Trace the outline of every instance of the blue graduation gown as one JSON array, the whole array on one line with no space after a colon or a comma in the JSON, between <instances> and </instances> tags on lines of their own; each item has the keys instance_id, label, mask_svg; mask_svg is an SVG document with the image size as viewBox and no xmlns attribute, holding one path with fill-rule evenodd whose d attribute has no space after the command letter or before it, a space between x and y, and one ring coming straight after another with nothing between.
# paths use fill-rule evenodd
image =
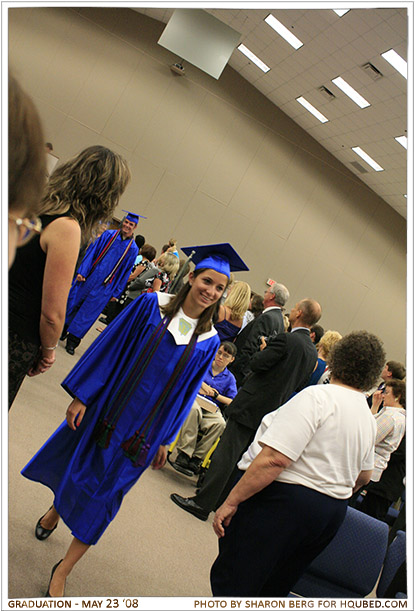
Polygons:
<instances>
[{"instance_id":1,"label":"blue graduation gown","mask_svg":"<svg viewBox=\"0 0 415 612\"><path fill-rule=\"evenodd\" d=\"M138 253L138 248L134 241L131 245L126 256L116 272L113 280L105 285L103 283L125 251L130 240L122 240L120 234L116 239L102 259L91 272L92 265L110 238L118 230L107 230L94 242L89 246L77 272L86 278L85 282L74 280L68 298L65 323L68 327L68 332L79 338L83 338L95 321L111 297L119 297L124 290Z\"/></svg>"},{"instance_id":2,"label":"blue graduation gown","mask_svg":"<svg viewBox=\"0 0 415 612\"><path fill-rule=\"evenodd\" d=\"M219 346L217 333L201 335L178 381L169 394L163 409L163 417L159 423L144 466L136 468L124 453L121 444L132 435L144 420L157 400L187 345L177 345L170 331L166 332L143 379L130 398L112 435L109 447L104 450L95 443L93 432L101 412L106 413L108 401L128 377L131 367L140 350L161 319L158 302L158 293L142 295L131 303L96 340L61 384L71 395L80 399L87 407L83 421L76 431L71 430L65 421L55 432L25 467L22 474L51 488L55 495L54 505L62 518L72 531L73 535L86 544L95 544L117 512L124 496L152 461L160 445L165 445L174 440L191 407L205 375Z\"/></svg>"}]
</instances>

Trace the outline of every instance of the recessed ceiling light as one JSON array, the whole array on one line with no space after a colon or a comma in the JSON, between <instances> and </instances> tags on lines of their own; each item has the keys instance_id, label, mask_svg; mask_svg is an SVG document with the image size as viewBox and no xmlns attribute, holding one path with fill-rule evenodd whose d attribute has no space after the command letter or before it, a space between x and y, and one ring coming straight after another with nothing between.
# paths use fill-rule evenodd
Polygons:
<instances>
[{"instance_id":1,"label":"recessed ceiling light","mask_svg":"<svg viewBox=\"0 0 415 612\"><path fill-rule=\"evenodd\" d=\"M365 99L352 87L341 77L336 77L338 78L332 79L332 82L347 95L361 108L367 108L371 104Z\"/></svg>"},{"instance_id":2,"label":"recessed ceiling light","mask_svg":"<svg viewBox=\"0 0 415 612\"><path fill-rule=\"evenodd\" d=\"M255 64L265 73L269 71L270 67L268 66L263 62L252 52L245 46L246 45L241 44L237 47L239 51L240 51L247 57Z\"/></svg>"},{"instance_id":3,"label":"recessed ceiling light","mask_svg":"<svg viewBox=\"0 0 415 612\"><path fill-rule=\"evenodd\" d=\"M397 53L392 49L380 55L387 61L403 76L407 79L407 62Z\"/></svg>"},{"instance_id":4,"label":"recessed ceiling light","mask_svg":"<svg viewBox=\"0 0 415 612\"><path fill-rule=\"evenodd\" d=\"M364 151L359 147L352 147L352 150L371 166L373 168L377 171L383 171L384 169L378 164Z\"/></svg>"},{"instance_id":5,"label":"recessed ceiling light","mask_svg":"<svg viewBox=\"0 0 415 612\"><path fill-rule=\"evenodd\" d=\"M334 12L340 17L341 17L345 14L351 10L349 9L333 9Z\"/></svg>"},{"instance_id":6,"label":"recessed ceiling light","mask_svg":"<svg viewBox=\"0 0 415 612\"><path fill-rule=\"evenodd\" d=\"M271 14L270 14L263 20L268 24L293 47L298 50L304 44L298 38L279 21Z\"/></svg>"},{"instance_id":7,"label":"recessed ceiling light","mask_svg":"<svg viewBox=\"0 0 415 612\"><path fill-rule=\"evenodd\" d=\"M400 137L395 137L395 140L400 144L406 149L407 149L407 137L405 136L398 136Z\"/></svg>"},{"instance_id":8,"label":"recessed ceiling light","mask_svg":"<svg viewBox=\"0 0 415 612\"><path fill-rule=\"evenodd\" d=\"M302 96L295 99L298 102L319 120L320 122L325 123L329 121L325 116L321 113L303 97Z\"/></svg>"}]
</instances>

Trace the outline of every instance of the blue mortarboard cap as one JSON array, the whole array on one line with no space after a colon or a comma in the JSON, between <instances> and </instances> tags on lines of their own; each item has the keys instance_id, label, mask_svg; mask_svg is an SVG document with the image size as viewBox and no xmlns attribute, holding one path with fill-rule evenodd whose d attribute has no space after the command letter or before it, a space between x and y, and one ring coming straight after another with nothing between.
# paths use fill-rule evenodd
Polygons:
<instances>
[{"instance_id":1,"label":"blue mortarboard cap","mask_svg":"<svg viewBox=\"0 0 415 612\"><path fill-rule=\"evenodd\" d=\"M141 215L122 209L126 214L125 218L132 222L137 223L139 222L139 218L144 218L146 219L147 217Z\"/></svg>"},{"instance_id":2,"label":"blue mortarboard cap","mask_svg":"<svg viewBox=\"0 0 415 612\"><path fill-rule=\"evenodd\" d=\"M229 243L220 243L222 244L205 245L189 247L181 247L181 249L186 255L190 255L191 251L195 251L192 260L195 265L195 269L205 268L212 269L220 273L224 274L229 278L231 271L248 271L249 269L234 249Z\"/></svg>"}]
</instances>

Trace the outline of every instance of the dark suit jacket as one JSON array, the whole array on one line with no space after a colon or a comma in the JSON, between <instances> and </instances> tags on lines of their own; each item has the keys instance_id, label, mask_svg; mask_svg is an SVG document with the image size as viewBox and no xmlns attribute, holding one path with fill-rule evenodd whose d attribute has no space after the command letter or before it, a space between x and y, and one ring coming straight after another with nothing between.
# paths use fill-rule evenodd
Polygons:
<instances>
[{"instance_id":1,"label":"dark suit jacket","mask_svg":"<svg viewBox=\"0 0 415 612\"><path fill-rule=\"evenodd\" d=\"M256 353L249 362L252 372L232 402L226 409L226 415L242 424L256 430L265 414L269 413L285 403L293 392L301 390L307 383L317 361L317 351L310 338L309 330L299 329L290 333L281 333L271 339L265 349Z\"/></svg>"},{"instance_id":2,"label":"dark suit jacket","mask_svg":"<svg viewBox=\"0 0 415 612\"><path fill-rule=\"evenodd\" d=\"M247 325L237 336L235 342L238 351L235 360L228 368L236 378L237 386L241 387L246 377L250 372L249 362L251 358L259 349L261 336L269 338L285 331L282 312L279 308L274 308L266 312L261 314Z\"/></svg>"}]
</instances>

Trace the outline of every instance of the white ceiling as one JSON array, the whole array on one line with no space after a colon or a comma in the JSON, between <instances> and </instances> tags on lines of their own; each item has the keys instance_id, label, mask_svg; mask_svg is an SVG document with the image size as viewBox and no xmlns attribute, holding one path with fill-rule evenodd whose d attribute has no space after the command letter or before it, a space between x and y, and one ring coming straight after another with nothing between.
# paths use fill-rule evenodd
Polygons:
<instances>
[{"instance_id":1,"label":"white ceiling","mask_svg":"<svg viewBox=\"0 0 415 612\"><path fill-rule=\"evenodd\" d=\"M241 42L264 61L271 69L268 73L264 73L235 48L228 64L311 135L406 219L407 170L406 151L394 138L407 133L407 80L379 55L392 48L407 61L408 21L406 8L355 8L340 18L332 9L308 8L270 8L252 9L203 9L241 33ZM263 20L270 12L305 44L296 51ZM362 110L330 81L340 75L372 105ZM174 8L136 8L135 10L167 24ZM302 95L330 120L323 125L295 100ZM384 170L378 173L350 149L356 146L363 148ZM362 67L369 61L384 75L374 81ZM332 100L327 100L319 90L322 85L328 88L336 97ZM357 169L351 162L357 162Z\"/></svg>"}]
</instances>

